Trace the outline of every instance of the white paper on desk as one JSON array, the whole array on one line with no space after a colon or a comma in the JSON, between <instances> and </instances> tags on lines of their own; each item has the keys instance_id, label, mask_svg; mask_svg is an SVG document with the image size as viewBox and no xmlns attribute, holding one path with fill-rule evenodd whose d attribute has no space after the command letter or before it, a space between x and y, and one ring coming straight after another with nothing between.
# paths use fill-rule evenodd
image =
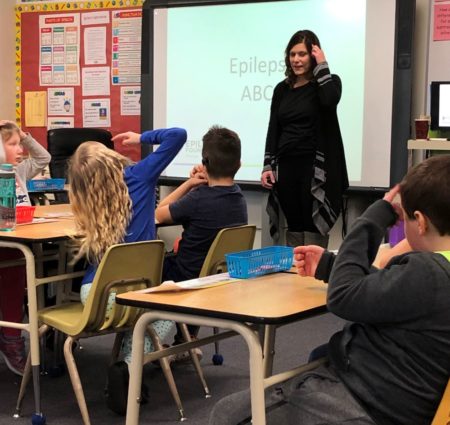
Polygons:
<instances>
[{"instance_id":1,"label":"white paper on desk","mask_svg":"<svg viewBox=\"0 0 450 425\"><path fill-rule=\"evenodd\" d=\"M58 218L73 217L73 212L60 212L58 213L48 213L44 214L43 218Z\"/></svg>"},{"instance_id":2,"label":"white paper on desk","mask_svg":"<svg viewBox=\"0 0 450 425\"><path fill-rule=\"evenodd\" d=\"M17 226L29 225L43 223L47 223L59 221L56 219L50 219L42 217L38 218L33 218L32 222L22 223L18 223Z\"/></svg>"},{"instance_id":3,"label":"white paper on desk","mask_svg":"<svg viewBox=\"0 0 450 425\"><path fill-rule=\"evenodd\" d=\"M204 289L226 284L240 280L235 278L230 277L228 273L222 273L201 278L193 279L180 282L166 281L156 287L148 288L137 292L147 293L162 292L178 291L200 289Z\"/></svg>"}]
</instances>

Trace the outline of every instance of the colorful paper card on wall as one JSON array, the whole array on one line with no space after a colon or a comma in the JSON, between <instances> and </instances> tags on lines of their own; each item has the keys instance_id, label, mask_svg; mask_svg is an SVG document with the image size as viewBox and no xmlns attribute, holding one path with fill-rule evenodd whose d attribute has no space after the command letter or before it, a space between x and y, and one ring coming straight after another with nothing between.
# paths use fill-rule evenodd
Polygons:
<instances>
[{"instance_id":1,"label":"colorful paper card on wall","mask_svg":"<svg viewBox=\"0 0 450 425\"><path fill-rule=\"evenodd\" d=\"M28 127L43 127L46 125L47 105L47 91L30 91L25 93L25 125Z\"/></svg>"},{"instance_id":2,"label":"colorful paper card on wall","mask_svg":"<svg viewBox=\"0 0 450 425\"><path fill-rule=\"evenodd\" d=\"M112 50L113 54L112 59L112 85L129 84L139 84L141 76L141 42L142 10L137 9L135 10L119 10L113 12L112 23Z\"/></svg>"},{"instance_id":3,"label":"colorful paper card on wall","mask_svg":"<svg viewBox=\"0 0 450 425\"><path fill-rule=\"evenodd\" d=\"M434 20L433 37L433 41L439 41L450 40L450 4L434 4Z\"/></svg>"},{"instance_id":4,"label":"colorful paper card on wall","mask_svg":"<svg viewBox=\"0 0 450 425\"><path fill-rule=\"evenodd\" d=\"M40 36L39 40L40 54L39 58L40 70L39 76L41 86L50 85L80 85L80 79L79 61L80 55L80 16L78 12L73 14L65 14L39 15L39 32Z\"/></svg>"}]
</instances>

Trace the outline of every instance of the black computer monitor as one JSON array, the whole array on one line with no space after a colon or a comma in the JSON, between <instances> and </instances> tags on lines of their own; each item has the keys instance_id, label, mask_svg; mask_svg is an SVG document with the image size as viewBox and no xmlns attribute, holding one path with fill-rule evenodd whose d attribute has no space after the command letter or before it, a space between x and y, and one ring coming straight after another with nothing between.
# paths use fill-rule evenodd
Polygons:
<instances>
[{"instance_id":1,"label":"black computer monitor","mask_svg":"<svg viewBox=\"0 0 450 425\"><path fill-rule=\"evenodd\" d=\"M430 97L431 109L431 129L441 131L450 131L450 81L436 81L431 83Z\"/></svg>"}]
</instances>

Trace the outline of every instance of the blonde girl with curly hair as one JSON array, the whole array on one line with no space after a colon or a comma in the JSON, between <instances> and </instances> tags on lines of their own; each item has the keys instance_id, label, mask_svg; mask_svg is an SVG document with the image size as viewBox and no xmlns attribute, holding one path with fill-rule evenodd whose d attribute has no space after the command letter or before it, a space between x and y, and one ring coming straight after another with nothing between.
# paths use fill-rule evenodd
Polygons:
<instances>
[{"instance_id":1,"label":"blonde girl with curly hair","mask_svg":"<svg viewBox=\"0 0 450 425\"><path fill-rule=\"evenodd\" d=\"M68 175L71 188L69 195L77 227L77 233L80 237L76 239L79 246L78 256L86 258L89 264L80 289L81 302L86 303L97 267L107 249L114 244L156 239L155 220L155 194L157 181L162 171L167 167L183 146L187 139L186 130L178 128L151 130L141 134L130 132L118 134L111 140L127 145L142 143L160 145L158 149L137 163L97 142L86 142L80 145L70 161ZM131 361L131 333L125 337L122 352L125 361L111 366L108 375L108 406L117 413L125 414L127 386L122 385L128 377L128 366ZM157 321L153 325L160 338L164 339L172 329L173 321ZM153 346L149 338L145 340L145 352L153 352ZM108 313L115 302L115 294L110 295Z\"/></svg>"},{"instance_id":2,"label":"blonde girl with curly hair","mask_svg":"<svg viewBox=\"0 0 450 425\"><path fill-rule=\"evenodd\" d=\"M79 246L78 257L85 257L90 264L99 264L107 249L112 245L125 241L126 231L132 215L132 204L127 185L123 177L125 168L132 165L132 161L113 150L98 142L86 142L80 146L70 161L69 173L71 186L69 196L77 227L77 237L76 241Z\"/></svg>"}]
</instances>

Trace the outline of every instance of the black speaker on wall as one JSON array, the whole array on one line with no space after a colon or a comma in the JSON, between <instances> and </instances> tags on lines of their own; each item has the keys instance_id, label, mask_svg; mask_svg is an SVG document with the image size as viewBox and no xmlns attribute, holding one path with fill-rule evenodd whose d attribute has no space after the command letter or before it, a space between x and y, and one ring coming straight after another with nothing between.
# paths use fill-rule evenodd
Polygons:
<instances>
[{"instance_id":1,"label":"black speaker on wall","mask_svg":"<svg viewBox=\"0 0 450 425\"><path fill-rule=\"evenodd\" d=\"M141 117L140 122L141 126L140 131L142 132L153 128L153 53L147 48L153 44L153 9L147 7L143 7L142 12L142 43L141 56L141 97L140 101L141 107ZM143 144L141 147L141 155L144 157L151 153L152 149L150 145Z\"/></svg>"},{"instance_id":2,"label":"black speaker on wall","mask_svg":"<svg viewBox=\"0 0 450 425\"><path fill-rule=\"evenodd\" d=\"M412 84L412 72L414 28L416 4L416 0L398 0L396 8L396 23L397 29L396 34L395 49L393 98L391 146L391 159L390 182L391 186L401 181L407 170L408 164L408 159L407 142L411 134L410 124L411 120Z\"/></svg>"}]
</instances>

